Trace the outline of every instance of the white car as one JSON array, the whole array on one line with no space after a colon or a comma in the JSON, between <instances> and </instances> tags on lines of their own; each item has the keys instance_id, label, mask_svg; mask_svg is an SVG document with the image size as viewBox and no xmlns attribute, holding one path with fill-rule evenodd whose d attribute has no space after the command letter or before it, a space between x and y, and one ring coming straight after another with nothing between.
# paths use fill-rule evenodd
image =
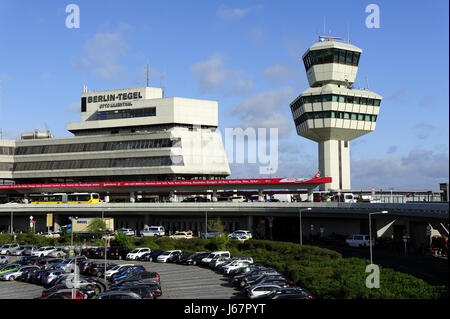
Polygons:
<instances>
[{"instance_id":1,"label":"white car","mask_svg":"<svg viewBox=\"0 0 450 319\"><path fill-rule=\"evenodd\" d=\"M55 247L49 246L45 246L47 247L42 247L33 251L31 255L31 256L46 257L54 250L55 250Z\"/></svg>"},{"instance_id":2,"label":"white car","mask_svg":"<svg viewBox=\"0 0 450 319\"><path fill-rule=\"evenodd\" d=\"M369 235L357 234L351 234L353 235L349 235L345 242L346 242L347 245L351 247L369 247L370 244ZM374 246L374 240L372 240L372 246Z\"/></svg>"},{"instance_id":3,"label":"white car","mask_svg":"<svg viewBox=\"0 0 450 319\"><path fill-rule=\"evenodd\" d=\"M62 257L66 257L67 253L62 249L64 248L58 247L56 248L47 255L50 257L56 257L54 258Z\"/></svg>"},{"instance_id":4,"label":"white car","mask_svg":"<svg viewBox=\"0 0 450 319\"><path fill-rule=\"evenodd\" d=\"M216 252L211 252L208 256L202 259L201 262L203 264L209 265L209 264L213 258L218 257L226 257L230 258L231 256L230 252L228 251L214 251Z\"/></svg>"},{"instance_id":5,"label":"white car","mask_svg":"<svg viewBox=\"0 0 450 319\"><path fill-rule=\"evenodd\" d=\"M120 271L125 267L132 266L134 266L134 264L120 264L122 265L117 265L110 269L106 271L106 278L109 278L114 274Z\"/></svg>"},{"instance_id":6,"label":"white car","mask_svg":"<svg viewBox=\"0 0 450 319\"><path fill-rule=\"evenodd\" d=\"M178 231L174 233L176 234L171 235L170 238L175 239L191 239L193 237L191 232L179 231Z\"/></svg>"},{"instance_id":7,"label":"white car","mask_svg":"<svg viewBox=\"0 0 450 319\"><path fill-rule=\"evenodd\" d=\"M123 229L119 229L118 231L124 233L126 235L130 236L134 236L135 234L135 233L132 229L126 228L121 228Z\"/></svg>"},{"instance_id":8,"label":"white car","mask_svg":"<svg viewBox=\"0 0 450 319\"><path fill-rule=\"evenodd\" d=\"M172 256L176 253L181 253L181 250L170 250L162 253L162 254L158 256L156 261L159 262L167 262L167 259Z\"/></svg>"},{"instance_id":9,"label":"white car","mask_svg":"<svg viewBox=\"0 0 450 319\"><path fill-rule=\"evenodd\" d=\"M235 260L229 264L222 267L223 272L224 274L228 274L233 270L234 270L245 267L250 264L252 263L252 262L245 260Z\"/></svg>"},{"instance_id":10,"label":"white car","mask_svg":"<svg viewBox=\"0 0 450 319\"><path fill-rule=\"evenodd\" d=\"M263 295L267 295L276 290L283 287L276 285L269 285L271 284L266 285L262 284L264 285L258 285L251 287L250 287L246 290L247 294L247 296L251 299L253 299Z\"/></svg>"},{"instance_id":11,"label":"white car","mask_svg":"<svg viewBox=\"0 0 450 319\"><path fill-rule=\"evenodd\" d=\"M151 252L151 249L149 248L137 248L133 250L126 255L126 259L129 260L136 260L143 255Z\"/></svg>"},{"instance_id":12,"label":"white car","mask_svg":"<svg viewBox=\"0 0 450 319\"><path fill-rule=\"evenodd\" d=\"M6 244L0 247L0 254L10 254L11 252L19 247L19 244L15 243L11 243L13 244Z\"/></svg>"},{"instance_id":13,"label":"white car","mask_svg":"<svg viewBox=\"0 0 450 319\"><path fill-rule=\"evenodd\" d=\"M47 232L42 236L49 238L59 238L60 236L61 235L57 232Z\"/></svg>"},{"instance_id":14,"label":"white car","mask_svg":"<svg viewBox=\"0 0 450 319\"><path fill-rule=\"evenodd\" d=\"M250 231L246 230L237 230L230 234L229 233L229 237L233 239L245 240L250 239L252 238L252 234Z\"/></svg>"}]
</instances>

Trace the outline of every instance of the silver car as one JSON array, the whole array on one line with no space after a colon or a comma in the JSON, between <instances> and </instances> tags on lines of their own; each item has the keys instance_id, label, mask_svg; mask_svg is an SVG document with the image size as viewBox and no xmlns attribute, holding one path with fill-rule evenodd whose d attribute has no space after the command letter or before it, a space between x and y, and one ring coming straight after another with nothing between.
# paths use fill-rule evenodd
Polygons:
<instances>
[{"instance_id":1,"label":"silver car","mask_svg":"<svg viewBox=\"0 0 450 319\"><path fill-rule=\"evenodd\" d=\"M10 259L6 256L0 256L0 265L3 265L8 264L9 260Z\"/></svg>"},{"instance_id":2,"label":"silver car","mask_svg":"<svg viewBox=\"0 0 450 319\"><path fill-rule=\"evenodd\" d=\"M66 257L67 254L66 253L63 249L64 248L58 247L56 248L47 255L50 257L56 257L54 258L62 257Z\"/></svg>"},{"instance_id":3,"label":"silver car","mask_svg":"<svg viewBox=\"0 0 450 319\"><path fill-rule=\"evenodd\" d=\"M11 251L11 255L15 256L26 255L31 255L32 250L33 252L34 247L32 246L26 245L22 245L24 246L20 246L15 249Z\"/></svg>"},{"instance_id":4,"label":"silver car","mask_svg":"<svg viewBox=\"0 0 450 319\"><path fill-rule=\"evenodd\" d=\"M30 270L36 270L40 268L37 266L31 265L27 265L19 268L20 269L10 271L3 274L0 277L1 280L9 280L11 281L16 279L20 277L21 276L23 271Z\"/></svg>"}]
</instances>

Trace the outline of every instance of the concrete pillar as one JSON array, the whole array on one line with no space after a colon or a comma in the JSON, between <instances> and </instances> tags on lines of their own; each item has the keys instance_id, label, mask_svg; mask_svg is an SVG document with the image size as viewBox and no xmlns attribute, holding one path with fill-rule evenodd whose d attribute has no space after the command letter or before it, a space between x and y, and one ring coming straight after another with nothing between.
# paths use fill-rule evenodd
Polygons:
<instances>
[{"instance_id":1,"label":"concrete pillar","mask_svg":"<svg viewBox=\"0 0 450 319\"><path fill-rule=\"evenodd\" d=\"M130 195L130 202L133 203L136 201L135 193L133 192L131 192Z\"/></svg>"},{"instance_id":2,"label":"concrete pillar","mask_svg":"<svg viewBox=\"0 0 450 319\"><path fill-rule=\"evenodd\" d=\"M251 215L247 216L247 230L251 231L253 234L253 216L249 216Z\"/></svg>"},{"instance_id":3,"label":"concrete pillar","mask_svg":"<svg viewBox=\"0 0 450 319\"><path fill-rule=\"evenodd\" d=\"M308 190L308 195L307 200L308 202L312 202L314 201L313 190L314 189L308 189L307 192Z\"/></svg>"},{"instance_id":4,"label":"concrete pillar","mask_svg":"<svg viewBox=\"0 0 450 319\"><path fill-rule=\"evenodd\" d=\"M145 225L150 226L152 225L149 225L149 215L147 214L148 215L144 215L144 228L145 226Z\"/></svg>"},{"instance_id":5,"label":"concrete pillar","mask_svg":"<svg viewBox=\"0 0 450 319\"><path fill-rule=\"evenodd\" d=\"M350 178L350 158L349 141L328 140L318 143L319 153L319 168L323 177L332 177L332 182L320 186L320 191L343 189L351 189Z\"/></svg>"},{"instance_id":6,"label":"concrete pillar","mask_svg":"<svg viewBox=\"0 0 450 319\"><path fill-rule=\"evenodd\" d=\"M174 202L176 200L174 195L174 191L170 191L169 196L169 202Z\"/></svg>"}]
</instances>

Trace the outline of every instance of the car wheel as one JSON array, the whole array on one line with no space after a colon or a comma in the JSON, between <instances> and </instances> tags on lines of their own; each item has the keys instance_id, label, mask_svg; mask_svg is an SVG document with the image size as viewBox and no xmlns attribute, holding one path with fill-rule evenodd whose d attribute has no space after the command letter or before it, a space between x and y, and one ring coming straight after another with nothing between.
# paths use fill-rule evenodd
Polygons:
<instances>
[{"instance_id":1,"label":"car wheel","mask_svg":"<svg viewBox=\"0 0 450 319\"><path fill-rule=\"evenodd\" d=\"M15 277L14 276L10 276L9 279L11 281L15 280Z\"/></svg>"}]
</instances>

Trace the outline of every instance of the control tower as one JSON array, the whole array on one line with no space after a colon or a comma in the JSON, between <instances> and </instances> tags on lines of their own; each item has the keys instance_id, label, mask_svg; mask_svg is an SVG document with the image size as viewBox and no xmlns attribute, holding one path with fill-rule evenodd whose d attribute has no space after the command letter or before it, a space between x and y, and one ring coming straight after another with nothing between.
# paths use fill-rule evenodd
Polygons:
<instances>
[{"instance_id":1,"label":"control tower","mask_svg":"<svg viewBox=\"0 0 450 319\"><path fill-rule=\"evenodd\" d=\"M353 86L356 76L362 49L348 43L336 41L342 38L320 36L319 41L311 46L302 57L310 87L293 101L290 106L298 135L317 142L319 147L319 168L322 176L332 177L332 183L321 185L321 190L351 190L350 167L350 141L374 130L380 107L381 96L366 89L355 89Z\"/></svg>"}]
</instances>

